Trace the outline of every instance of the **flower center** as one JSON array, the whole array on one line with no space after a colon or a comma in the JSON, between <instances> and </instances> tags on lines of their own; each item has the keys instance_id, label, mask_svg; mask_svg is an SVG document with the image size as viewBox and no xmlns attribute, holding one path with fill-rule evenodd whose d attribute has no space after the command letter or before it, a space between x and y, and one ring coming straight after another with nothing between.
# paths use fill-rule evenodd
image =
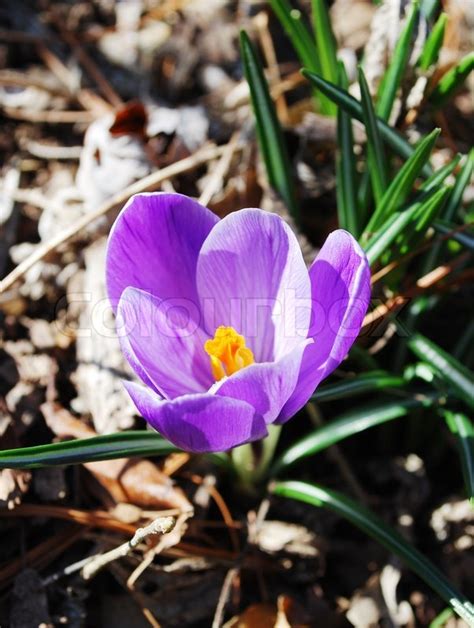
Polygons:
<instances>
[{"instance_id":1,"label":"flower center","mask_svg":"<svg viewBox=\"0 0 474 628\"><path fill-rule=\"evenodd\" d=\"M214 338L206 341L203 348L210 357L212 374L217 382L227 375L229 376L243 368L254 363L254 357L250 348L246 347L244 337L236 332L236 330L232 327L219 326L216 330Z\"/></svg>"}]
</instances>

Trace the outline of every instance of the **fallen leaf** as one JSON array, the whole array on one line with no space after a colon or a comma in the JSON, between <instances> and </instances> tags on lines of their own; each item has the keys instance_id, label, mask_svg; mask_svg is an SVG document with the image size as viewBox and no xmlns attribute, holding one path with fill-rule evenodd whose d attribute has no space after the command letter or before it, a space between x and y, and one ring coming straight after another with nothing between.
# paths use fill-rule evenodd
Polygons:
<instances>
[{"instance_id":1,"label":"fallen leaf","mask_svg":"<svg viewBox=\"0 0 474 628\"><path fill-rule=\"evenodd\" d=\"M156 509L163 509L176 508L187 512L192 508L184 493L177 487L173 483L167 475L159 470L155 464L148 460L140 458L122 459L84 463L84 467L90 472L106 494L107 500L115 505L121 503L129 503L143 508ZM41 405L41 410L48 426L60 439L71 438L86 438L96 435L95 431L64 408L53 402L47 402Z\"/></svg>"},{"instance_id":2,"label":"fallen leaf","mask_svg":"<svg viewBox=\"0 0 474 628\"><path fill-rule=\"evenodd\" d=\"M28 490L31 474L27 471L15 469L4 469L0 471L0 508L7 507L8 509L12 509L21 502L21 496Z\"/></svg>"},{"instance_id":3,"label":"fallen leaf","mask_svg":"<svg viewBox=\"0 0 474 628\"><path fill-rule=\"evenodd\" d=\"M239 616L233 618L224 625L224 628L261 628L265 627L272 628L275 626L275 622L277 618L277 610L273 605L261 603L263 604L254 604L250 606Z\"/></svg>"}]
</instances>

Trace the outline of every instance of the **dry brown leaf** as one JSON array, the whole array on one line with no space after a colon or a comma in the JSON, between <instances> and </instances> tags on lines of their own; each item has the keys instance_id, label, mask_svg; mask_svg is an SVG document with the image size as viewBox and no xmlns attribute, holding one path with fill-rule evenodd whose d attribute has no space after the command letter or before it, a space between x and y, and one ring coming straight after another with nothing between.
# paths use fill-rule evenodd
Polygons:
<instances>
[{"instance_id":1,"label":"dry brown leaf","mask_svg":"<svg viewBox=\"0 0 474 628\"><path fill-rule=\"evenodd\" d=\"M28 489L31 477L31 474L27 471L16 469L4 469L0 471L0 508L7 507L8 509L12 509L21 502L21 497Z\"/></svg>"},{"instance_id":2,"label":"dry brown leaf","mask_svg":"<svg viewBox=\"0 0 474 628\"><path fill-rule=\"evenodd\" d=\"M305 527L297 524L292 524L281 521L266 521L260 523L258 529L256 542L261 550L268 553L275 553L284 551L288 553L306 557L316 557L320 555L316 535Z\"/></svg>"},{"instance_id":3,"label":"dry brown leaf","mask_svg":"<svg viewBox=\"0 0 474 628\"><path fill-rule=\"evenodd\" d=\"M150 461L139 458L133 459L126 458L122 459L85 463L84 466L93 476L105 493L109 503L130 503L144 508L157 509L177 508L181 510L189 511L192 507L184 494L179 488L175 487L169 477L158 469L156 465ZM96 435L95 431L58 404L49 402L42 404L41 409L48 427L60 438L86 438Z\"/></svg>"},{"instance_id":4,"label":"dry brown leaf","mask_svg":"<svg viewBox=\"0 0 474 628\"><path fill-rule=\"evenodd\" d=\"M254 604L248 607L240 616L232 618L225 624L224 628L264 628L262 627L274 628L277 617L277 610L273 605L261 603L263 604Z\"/></svg>"}]
</instances>

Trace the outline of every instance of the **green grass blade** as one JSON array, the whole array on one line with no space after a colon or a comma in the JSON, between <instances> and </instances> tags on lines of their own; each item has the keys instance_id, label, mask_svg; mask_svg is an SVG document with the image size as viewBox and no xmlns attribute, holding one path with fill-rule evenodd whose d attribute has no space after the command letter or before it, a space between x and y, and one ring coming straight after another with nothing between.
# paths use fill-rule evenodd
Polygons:
<instances>
[{"instance_id":1,"label":"green grass blade","mask_svg":"<svg viewBox=\"0 0 474 628\"><path fill-rule=\"evenodd\" d=\"M464 193L464 192L472 177L474 166L474 150L473 148L467 156L466 161L454 184L451 195L443 212L442 220L450 221L454 219L457 211L461 205Z\"/></svg>"},{"instance_id":2,"label":"green grass blade","mask_svg":"<svg viewBox=\"0 0 474 628\"><path fill-rule=\"evenodd\" d=\"M438 220L433 223L434 229L438 232L445 235L450 234L450 239L455 241L465 248L466 248L474 253L474 234L465 232L456 231L460 225L444 221Z\"/></svg>"},{"instance_id":3,"label":"green grass blade","mask_svg":"<svg viewBox=\"0 0 474 628\"><path fill-rule=\"evenodd\" d=\"M403 387L406 383L405 379L401 376L393 375L386 371L379 370L366 373L353 377L348 378L340 382L320 386L311 398L312 401L319 403L352 397L366 393L371 393L388 388L398 388Z\"/></svg>"},{"instance_id":4,"label":"green grass blade","mask_svg":"<svg viewBox=\"0 0 474 628\"><path fill-rule=\"evenodd\" d=\"M304 25L300 11L292 8L291 4L286 0L270 0L271 7L283 27L295 50L300 60L303 65L318 73L321 73L321 66L314 41L307 27Z\"/></svg>"},{"instance_id":5,"label":"green grass blade","mask_svg":"<svg viewBox=\"0 0 474 628\"><path fill-rule=\"evenodd\" d=\"M280 22L286 33L302 65L319 74L322 72L318 51L314 40L311 33L304 23L300 11L293 8L287 0L270 0L271 7ZM314 90L314 96L316 101L319 105L322 113L328 115L334 112L334 106L330 99Z\"/></svg>"},{"instance_id":6,"label":"green grass blade","mask_svg":"<svg viewBox=\"0 0 474 628\"><path fill-rule=\"evenodd\" d=\"M420 175L424 165L428 162L430 155L441 129L435 129L418 144L414 153L403 165L387 189L366 227L364 240L367 241L367 237L376 232L384 221L388 219L395 211L401 207L408 197L412 190L416 180Z\"/></svg>"},{"instance_id":7,"label":"green grass blade","mask_svg":"<svg viewBox=\"0 0 474 628\"><path fill-rule=\"evenodd\" d=\"M407 237L412 233L415 225L414 218L419 214L420 210L430 215L435 215L438 209L444 202L449 190L441 188L441 189L430 192L421 200L415 202L409 207L403 211L393 213L368 242L365 246L366 254L370 264L373 265L385 251L387 251L397 238L409 228L406 232Z\"/></svg>"},{"instance_id":8,"label":"green grass blade","mask_svg":"<svg viewBox=\"0 0 474 628\"><path fill-rule=\"evenodd\" d=\"M468 156L460 172L457 177L451 193L441 215L442 220L448 222L453 220L461 204L464 192L472 176L474 165L474 149L472 149ZM425 274L437 266L444 243L442 242L435 242L425 258L423 266L423 274Z\"/></svg>"},{"instance_id":9,"label":"green grass blade","mask_svg":"<svg viewBox=\"0 0 474 628\"><path fill-rule=\"evenodd\" d=\"M318 429L293 445L280 456L270 472L275 475L297 462L327 448L336 443L370 428L407 415L412 409L432 405L434 397L426 397L422 399L416 399L412 398L404 400L387 401L379 404L367 404L347 413Z\"/></svg>"},{"instance_id":10,"label":"green grass blade","mask_svg":"<svg viewBox=\"0 0 474 628\"><path fill-rule=\"evenodd\" d=\"M423 71L426 71L437 62L444 38L448 17L446 13L441 13L425 43L421 54L417 62L418 67Z\"/></svg>"},{"instance_id":11,"label":"green grass blade","mask_svg":"<svg viewBox=\"0 0 474 628\"><path fill-rule=\"evenodd\" d=\"M349 115L340 108L337 109L337 123L338 151L336 163L336 183L338 206L338 216L339 226L347 230L358 238L360 228L358 216L356 181L356 168L354 152L354 145L352 125L352 121ZM346 72L342 63L340 66L340 75L339 79L342 86L346 88L348 84Z\"/></svg>"},{"instance_id":12,"label":"green grass blade","mask_svg":"<svg viewBox=\"0 0 474 628\"><path fill-rule=\"evenodd\" d=\"M447 72L441 79L429 97L430 102L436 107L442 107L463 84L468 76L474 68L474 52L472 52L460 60L458 64Z\"/></svg>"},{"instance_id":13,"label":"green grass blade","mask_svg":"<svg viewBox=\"0 0 474 628\"><path fill-rule=\"evenodd\" d=\"M319 59L321 75L327 80L337 83L339 74L337 55L337 46L330 20L327 7L324 0L312 0L312 17L316 46ZM337 108L330 100L330 109L326 112L332 115L336 115Z\"/></svg>"},{"instance_id":14,"label":"green grass blade","mask_svg":"<svg viewBox=\"0 0 474 628\"><path fill-rule=\"evenodd\" d=\"M440 0L420 0L420 12L426 20L433 20L439 7Z\"/></svg>"},{"instance_id":15,"label":"green grass blade","mask_svg":"<svg viewBox=\"0 0 474 628\"><path fill-rule=\"evenodd\" d=\"M155 432L139 431L129 431L81 439L71 440L50 444L0 451L0 468L36 468L48 466L74 464L127 457L165 455L179 450Z\"/></svg>"},{"instance_id":16,"label":"green grass blade","mask_svg":"<svg viewBox=\"0 0 474 628\"><path fill-rule=\"evenodd\" d=\"M436 188L443 183L448 176L452 173L459 163L461 158L461 154L457 154L449 163L435 171L434 174L424 181L420 187L420 190L429 191Z\"/></svg>"},{"instance_id":17,"label":"green grass blade","mask_svg":"<svg viewBox=\"0 0 474 628\"><path fill-rule=\"evenodd\" d=\"M470 625L474 624L474 607L472 603L454 588L450 581L445 578L444 574L414 547L400 534L391 528L373 513L340 493L317 485L293 481L275 483L271 488L272 493L280 496L298 500L319 507L326 508L346 519L385 547L391 552L396 555L446 602L453 608L456 613Z\"/></svg>"},{"instance_id":18,"label":"green grass blade","mask_svg":"<svg viewBox=\"0 0 474 628\"><path fill-rule=\"evenodd\" d=\"M270 183L283 199L295 220L299 223L299 213L295 197L289 159L282 132L269 91L262 67L252 44L247 34L242 30L240 37L241 52L245 75L250 88L251 100L256 120L257 134L268 177Z\"/></svg>"},{"instance_id":19,"label":"green grass blade","mask_svg":"<svg viewBox=\"0 0 474 628\"><path fill-rule=\"evenodd\" d=\"M443 410L443 414L450 431L456 436L460 454L466 491L471 504L474 506L474 426L471 420L464 414L447 410Z\"/></svg>"},{"instance_id":20,"label":"green grass blade","mask_svg":"<svg viewBox=\"0 0 474 628\"><path fill-rule=\"evenodd\" d=\"M474 408L474 373L464 366L455 358L430 340L420 334L416 334L407 340L408 347L419 359L426 362L436 369L441 379L451 386L460 399L464 400L471 408Z\"/></svg>"},{"instance_id":21,"label":"green grass blade","mask_svg":"<svg viewBox=\"0 0 474 628\"><path fill-rule=\"evenodd\" d=\"M383 120L388 120L392 111L396 96L398 90L410 56L411 46L414 30L419 14L419 7L417 2L414 2L404 27L399 37L392 56L390 64L379 86L377 94L376 112Z\"/></svg>"},{"instance_id":22,"label":"green grass blade","mask_svg":"<svg viewBox=\"0 0 474 628\"><path fill-rule=\"evenodd\" d=\"M370 176L372 185L372 189L376 205L380 202L387 188L387 167L384 149L378 128L376 116L373 105L368 86L363 70L359 66L359 82L361 93L361 100L363 115L363 122L365 126L367 135L367 166Z\"/></svg>"},{"instance_id":23,"label":"green grass blade","mask_svg":"<svg viewBox=\"0 0 474 628\"><path fill-rule=\"evenodd\" d=\"M448 620L454 617L454 611L450 608L446 608L430 623L429 628L446 628Z\"/></svg>"},{"instance_id":24,"label":"green grass blade","mask_svg":"<svg viewBox=\"0 0 474 628\"><path fill-rule=\"evenodd\" d=\"M398 243L398 250L401 255L405 255L416 247L418 243L422 241L425 236L428 229L434 222L446 200L450 192L451 188L443 187L436 191L428 201L422 203L413 216L413 220L408 229L401 233L400 240Z\"/></svg>"},{"instance_id":25,"label":"green grass blade","mask_svg":"<svg viewBox=\"0 0 474 628\"><path fill-rule=\"evenodd\" d=\"M333 83L326 81L320 76L306 69L302 69L302 73L314 86L348 113L352 117L362 122L363 116L362 106L359 101ZM377 124L379 132L385 143L397 154L402 158L407 159L411 157L416 149L399 133L378 116L377 119ZM428 163L423 170L423 175L429 177L433 173Z\"/></svg>"}]
</instances>

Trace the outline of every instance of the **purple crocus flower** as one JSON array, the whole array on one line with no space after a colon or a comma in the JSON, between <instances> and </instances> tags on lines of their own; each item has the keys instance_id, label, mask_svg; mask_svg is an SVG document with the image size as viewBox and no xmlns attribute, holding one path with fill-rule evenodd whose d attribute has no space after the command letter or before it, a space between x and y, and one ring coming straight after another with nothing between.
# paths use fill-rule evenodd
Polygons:
<instances>
[{"instance_id":1,"label":"purple crocus flower","mask_svg":"<svg viewBox=\"0 0 474 628\"><path fill-rule=\"evenodd\" d=\"M195 201L180 194L154 193L133 196L117 218L109 238L106 267L108 295L117 317L117 328L124 356L145 385L123 382L136 406L148 423L179 448L193 452L223 451L266 436L268 424L283 424L307 402L319 383L341 363L358 334L370 299L370 271L365 254L351 235L342 229L331 233L308 271L294 233L279 216L257 209L243 209L221 219Z\"/></svg>"}]
</instances>

